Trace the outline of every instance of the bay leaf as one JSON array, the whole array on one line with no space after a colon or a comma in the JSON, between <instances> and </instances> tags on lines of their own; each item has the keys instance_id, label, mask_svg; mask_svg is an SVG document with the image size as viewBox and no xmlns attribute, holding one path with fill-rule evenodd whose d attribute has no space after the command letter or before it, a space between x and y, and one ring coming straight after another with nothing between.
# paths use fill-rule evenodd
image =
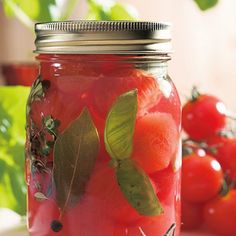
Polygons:
<instances>
[{"instance_id":1,"label":"bay leaf","mask_svg":"<svg viewBox=\"0 0 236 236\"><path fill-rule=\"evenodd\" d=\"M133 136L138 104L137 99L137 90L132 90L119 96L115 102L110 110L106 120L104 136L105 146L107 151L112 158L120 160L124 159L129 158L132 152L133 142Z\"/></svg>"},{"instance_id":2,"label":"bay leaf","mask_svg":"<svg viewBox=\"0 0 236 236\"><path fill-rule=\"evenodd\" d=\"M44 194L40 192L36 192L34 195L34 196L37 201L41 201L40 202L48 199Z\"/></svg>"},{"instance_id":3,"label":"bay leaf","mask_svg":"<svg viewBox=\"0 0 236 236\"><path fill-rule=\"evenodd\" d=\"M153 186L149 178L143 170L131 159L126 159L119 162L119 165L116 169L116 174L117 180L121 190L128 201L141 215L150 216L157 216L163 213L163 209L157 197Z\"/></svg>"},{"instance_id":4,"label":"bay leaf","mask_svg":"<svg viewBox=\"0 0 236 236\"><path fill-rule=\"evenodd\" d=\"M86 186L94 167L95 163L99 150L99 138L97 130L93 122L90 113L86 107L81 113L79 117L72 122L69 126L62 134L58 135L57 139L55 143L54 152L54 158L53 175L56 191L56 200L59 207L61 211L61 215L63 215L67 209L74 206L81 198L84 193Z\"/></svg>"}]
</instances>

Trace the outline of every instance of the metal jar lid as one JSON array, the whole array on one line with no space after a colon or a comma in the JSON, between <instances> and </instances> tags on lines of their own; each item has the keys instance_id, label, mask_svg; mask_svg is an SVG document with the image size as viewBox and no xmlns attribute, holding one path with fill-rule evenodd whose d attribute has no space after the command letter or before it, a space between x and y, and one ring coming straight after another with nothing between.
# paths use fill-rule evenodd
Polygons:
<instances>
[{"instance_id":1,"label":"metal jar lid","mask_svg":"<svg viewBox=\"0 0 236 236\"><path fill-rule=\"evenodd\" d=\"M65 21L57 22L39 23L35 25L36 38L35 42L36 48L35 53L57 54L168 54L171 50L171 43L170 24L166 23L154 22L122 21L87 21L81 20L79 21Z\"/></svg>"}]
</instances>

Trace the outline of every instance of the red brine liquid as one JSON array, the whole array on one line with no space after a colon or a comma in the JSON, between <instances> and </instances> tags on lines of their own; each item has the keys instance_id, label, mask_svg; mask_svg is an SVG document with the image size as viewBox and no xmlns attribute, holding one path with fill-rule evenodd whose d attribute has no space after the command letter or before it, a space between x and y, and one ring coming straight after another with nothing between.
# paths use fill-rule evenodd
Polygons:
<instances>
[{"instance_id":1,"label":"red brine liquid","mask_svg":"<svg viewBox=\"0 0 236 236\"><path fill-rule=\"evenodd\" d=\"M180 141L180 102L176 90L169 77L138 63L134 63L131 56L99 55L39 55L38 59L40 63L40 74L32 88L27 108L26 177L28 188L28 228L31 236L152 236L179 236L180 224L180 168L181 164ZM118 132L123 132L133 124L129 121L134 117L132 139L128 146L131 155L121 157L114 147L110 152L108 146ZM132 170L138 176L142 176L141 182L135 182L134 188L143 198L138 198L132 189L132 184L128 185L125 181L131 181ZM131 100L135 101L130 105L137 103L137 109L126 113L122 110ZM68 154L73 153L71 146L78 146L77 152L74 158ZM109 130L108 123L115 126L111 129L112 136L106 137ZM120 129L116 129L115 122L119 123L121 119L124 120ZM153 194L158 204L148 201L154 197L149 194ZM88 153L95 153L93 160ZM87 165L90 160L94 162L91 166ZM129 162L134 169L130 170ZM115 141L112 145L119 145ZM123 98L125 103L120 103ZM113 150L114 156L110 155ZM78 131L75 127L80 127ZM80 139L76 139L79 134Z\"/></svg>"}]
</instances>

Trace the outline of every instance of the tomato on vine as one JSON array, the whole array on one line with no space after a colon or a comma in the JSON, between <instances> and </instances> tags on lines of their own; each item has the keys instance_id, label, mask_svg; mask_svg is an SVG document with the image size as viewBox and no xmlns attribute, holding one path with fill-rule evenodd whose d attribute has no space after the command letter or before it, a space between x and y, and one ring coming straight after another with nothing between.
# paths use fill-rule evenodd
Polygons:
<instances>
[{"instance_id":1,"label":"tomato on vine","mask_svg":"<svg viewBox=\"0 0 236 236\"><path fill-rule=\"evenodd\" d=\"M194 229L200 226L203 222L203 205L201 204L197 204L191 203L184 201L182 201L182 212L181 216L182 224L182 228L188 230Z\"/></svg>"},{"instance_id":2,"label":"tomato on vine","mask_svg":"<svg viewBox=\"0 0 236 236\"><path fill-rule=\"evenodd\" d=\"M185 156L183 160L182 177L182 195L183 199L189 202L195 203L204 202L216 196L220 190L223 182L223 172L219 163L216 159L208 155L200 156L196 153L192 153L191 155Z\"/></svg>"},{"instance_id":3,"label":"tomato on vine","mask_svg":"<svg viewBox=\"0 0 236 236\"><path fill-rule=\"evenodd\" d=\"M192 99L190 100L184 105L182 115L182 125L185 132L194 140L202 140L208 137L213 135L225 127L226 123L226 109L225 105L221 100L214 96L205 94L201 94L196 91L195 87L192 92Z\"/></svg>"},{"instance_id":4,"label":"tomato on vine","mask_svg":"<svg viewBox=\"0 0 236 236\"><path fill-rule=\"evenodd\" d=\"M213 141L208 142L211 149L213 149L213 154L220 163L222 167L228 178L232 181L236 181L236 138L231 139L222 137L223 138L218 138L218 142L213 143Z\"/></svg>"},{"instance_id":5,"label":"tomato on vine","mask_svg":"<svg viewBox=\"0 0 236 236\"><path fill-rule=\"evenodd\" d=\"M213 233L224 235L229 235L231 236L236 235L236 220L235 222L236 216L236 190L234 189L228 192L225 196L219 196L212 200L207 203L206 204L204 208L204 219L207 226Z\"/></svg>"}]
</instances>

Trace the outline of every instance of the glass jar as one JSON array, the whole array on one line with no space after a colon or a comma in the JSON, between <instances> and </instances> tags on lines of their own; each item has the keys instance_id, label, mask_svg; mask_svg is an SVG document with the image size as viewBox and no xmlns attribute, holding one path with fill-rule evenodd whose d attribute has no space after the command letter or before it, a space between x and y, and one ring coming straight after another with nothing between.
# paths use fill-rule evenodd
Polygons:
<instances>
[{"instance_id":1,"label":"glass jar","mask_svg":"<svg viewBox=\"0 0 236 236\"><path fill-rule=\"evenodd\" d=\"M32 87L27 106L26 176L28 187L28 228L31 236L121 236L126 235L131 236L146 235L154 236L179 235L180 225L180 170L181 166L180 135L181 106L178 94L167 72L167 62L170 58L170 28L168 24L144 22L111 22L72 21L36 24L36 45L37 59L40 65L40 72Z\"/></svg>"}]
</instances>

